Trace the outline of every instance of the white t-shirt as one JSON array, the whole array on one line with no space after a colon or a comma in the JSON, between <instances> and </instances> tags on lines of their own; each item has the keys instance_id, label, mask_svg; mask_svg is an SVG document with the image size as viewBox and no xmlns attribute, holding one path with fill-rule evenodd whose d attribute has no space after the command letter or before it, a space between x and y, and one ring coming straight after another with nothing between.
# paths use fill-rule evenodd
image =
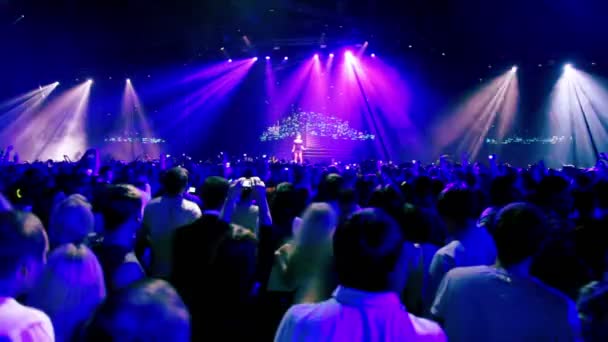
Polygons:
<instances>
[{"instance_id":1,"label":"white t-shirt","mask_svg":"<svg viewBox=\"0 0 608 342\"><path fill-rule=\"evenodd\" d=\"M477 266L452 269L444 278L438 290L431 312L432 316L442 323L450 342L452 341L580 341L580 323L575 304L564 295L530 276L516 276L503 269L486 266Z\"/></svg>"},{"instance_id":2,"label":"white t-shirt","mask_svg":"<svg viewBox=\"0 0 608 342\"><path fill-rule=\"evenodd\" d=\"M366 292L339 286L334 293L333 298L320 303L294 305L285 314L276 334L275 341L279 342L308 341L320 342L327 341L371 342L390 341L433 341L442 342L447 340L441 328L434 322L409 314L401 304L398 295L392 292L376 293Z\"/></svg>"},{"instance_id":3,"label":"white t-shirt","mask_svg":"<svg viewBox=\"0 0 608 342\"><path fill-rule=\"evenodd\" d=\"M22 305L12 298L0 297L0 340L4 341L19 342L51 342L55 340L53 327L49 318L46 314L39 310Z\"/></svg>"},{"instance_id":4,"label":"white t-shirt","mask_svg":"<svg viewBox=\"0 0 608 342\"><path fill-rule=\"evenodd\" d=\"M148 230L150 237L154 263L152 267L153 276L167 278L171 272L174 233L176 229L192 223L201 216L201 211L197 204L181 197L172 198L166 197L160 197L150 201L145 208L143 221Z\"/></svg>"}]
</instances>

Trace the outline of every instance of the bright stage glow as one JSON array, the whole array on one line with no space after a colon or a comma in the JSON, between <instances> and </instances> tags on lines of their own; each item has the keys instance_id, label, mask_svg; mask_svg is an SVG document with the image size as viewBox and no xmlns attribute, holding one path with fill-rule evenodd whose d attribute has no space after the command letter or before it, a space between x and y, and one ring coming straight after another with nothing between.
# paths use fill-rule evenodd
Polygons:
<instances>
[{"instance_id":1,"label":"bright stage glow","mask_svg":"<svg viewBox=\"0 0 608 342\"><path fill-rule=\"evenodd\" d=\"M62 160L64 155L77 159L77 155L84 153L87 145L86 122L86 116L90 91L92 82L86 81L56 96L48 103L35 109L23 116L24 120L16 120L12 126L12 140L16 146L21 146L19 153L24 160Z\"/></svg>"},{"instance_id":2,"label":"bright stage glow","mask_svg":"<svg viewBox=\"0 0 608 342\"><path fill-rule=\"evenodd\" d=\"M131 82L130 78L127 78L126 81L128 83L130 83Z\"/></svg>"},{"instance_id":3,"label":"bright stage glow","mask_svg":"<svg viewBox=\"0 0 608 342\"><path fill-rule=\"evenodd\" d=\"M139 139L127 145L119 144L113 144L107 147L109 153L118 158L126 160L133 160L142 155L160 155L160 150L158 144L148 144L142 139L153 138L157 136L151 128L146 115L145 110L134 87L127 77L123 93L120 116L113 129L111 136L124 136L126 131L127 137L134 138L133 133L139 135Z\"/></svg>"},{"instance_id":4,"label":"bright stage glow","mask_svg":"<svg viewBox=\"0 0 608 342\"><path fill-rule=\"evenodd\" d=\"M331 58L335 57L334 56L334 53L330 53L329 56Z\"/></svg>"},{"instance_id":5,"label":"bright stage glow","mask_svg":"<svg viewBox=\"0 0 608 342\"><path fill-rule=\"evenodd\" d=\"M256 61L258 60L258 57L254 57L253 60Z\"/></svg>"},{"instance_id":6,"label":"bright stage glow","mask_svg":"<svg viewBox=\"0 0 608 342\"><path fill-rule=\"evenodd\" d=\"M371 53L370 57L371 56L373 58L377 57L376 56L376 54L375 53Z\"/></svg>"},{"instance_id":7,"label":"bright stage glow","mask_svg":"<svg viewBox=\"0 0 608 342\"><path fill-rule=\"evenodd\" d=\"M518 69L517 66L513 66L511 69L511 72L515 73L515 71L516 73Z\"/></svg>"},{"instance_id":8,"label":"bright stage glow","mask_svg":"<svg viewBox=\"0 0 608 342\"><path fill-rule=\"evenodd\" d=\"M93 80L91 79L87 79L87 81L86 81L88 84L92 84L93 82Z\"/></svg>"},{"instance_id":9,"label":"bright stage glow","mask_svg":"<svg viewBox=\"0 0 608 342\"><path fill-rule=\"evenodd\" d=\"M232 63L234 61L232 59L228 59L228 63Z\"/></svg>"},{"instance_id":10,"label":"bright stage glow","mask_svg":"<svg viewBox=\"0 0 608 342\"><path fill-rule=\"evenodd\" d=\"M270 60L270 56L266 56L265 58L266 60Z\"/></svg>"},{"instance_id":11,"label":"bright stage glow","mask_svg":"<svg viewBox=\"0 0 608 342\"><path fill-rule=\"evenodd\" d=\"M315 59L319 59L319 54L317 53L315 54L314 54L313 58Z\"/></svg>"},{"instance_id":12,"label":"bright stage glow","mask_svg":"<svg viewBox=\"0 0 608 342\"><path fill-rule=\"evenodd\" d=\"M570 64L565 64L564 72L558 80L553 90L547 109L548 120L545 134L567 143L556 144L554 157L559 165L566 164L573 164L584 167L593 166L596 161L596 155L604 149L604 142L608 140L608 114L608 87L598 78L574 67Z\"/></svg>"},{"instance_id":13,"label":"bright stage glow","mask_svg":"<svg viewBox=\"0 0 608 342\"><path fill-rule=\"evenodd\" d=\"M349 50L348 49L345 53L345 57L347 58L351 58L353 57L353 53Z\"/></svg>"},{"instance_id":14,"label":"bright stage glow","mask_svg":"<svg viewBox=\"0 0 608 342\"><path fill-rule=\"evenodd\" d=\"M286 61L289 59L288 56L285 56L284 59Z\"/></svg>"},{"instance_id":15,"label":"bright stage glow","mask_svg":"<svg viewBox=\"0 0 608 342\"><path fill-rule=\"evenodd\" d=\"M481 89L477 90L457 107L449 118L438 123L433 129L431 136L435 137L435 152L445 151L448 147L457 146L459 153L466 153L473 158L477 157L490 131L495 127L495 137L500 140L504 138L511 128L517 113L517 107L519 96L519 90L517 72L508 71L484 84Z\"/></svg>"}]
</instances>

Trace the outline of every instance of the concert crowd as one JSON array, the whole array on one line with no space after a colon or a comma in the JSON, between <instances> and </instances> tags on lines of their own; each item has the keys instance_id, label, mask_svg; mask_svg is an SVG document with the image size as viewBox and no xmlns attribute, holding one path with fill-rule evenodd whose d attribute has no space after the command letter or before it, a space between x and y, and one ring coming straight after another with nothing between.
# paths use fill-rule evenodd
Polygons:
<instances>
[{"instance_id":1,"label":"concert crowd","mask_svg":"<svg viewBox=\"0 0 608 342\"><path fill-rule=\"evenodd\" d=\"M297 164L265 158L196 162L187 157L128 162L112 160L102 161L97 150L89 150L80 161L19 163L8 150L0 157L0 337L15 341L325 341L608 341L608 169L602 156L595 167L550 169L541 162L521 168L502 163L498 156L484 164L444 156L432 164L415 161L402 164L363 160L360 164Z\"/></svg>"}]
</instances>

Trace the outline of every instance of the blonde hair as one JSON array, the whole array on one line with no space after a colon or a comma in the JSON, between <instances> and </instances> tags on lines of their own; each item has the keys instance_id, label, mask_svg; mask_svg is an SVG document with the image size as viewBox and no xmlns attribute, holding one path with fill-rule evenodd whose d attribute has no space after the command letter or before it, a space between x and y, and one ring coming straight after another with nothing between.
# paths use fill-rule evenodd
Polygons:
<instances>
[{"instance_id":1,"label":"blonde hair","mask_svg":"<svg viewBox=\"0 0 608 342\"><path fill-rule=\"evenodd\" d=\"M336 213L328 203L313 203L304 211L300 230L296 233L293 243L294 247L287 264L287 282L296 289L294 301L298 303L307 302L315 302L326 299L328 292L333 291L331 277L333 258L332 240L338 218Z\"/></svg>"},{"instance_id":2,"label":"blonde hair","mask_svg":"<svg viewBox=\"0 0 608 342\"><path fill-rule=\"evenodd\" d=\"M312 203L305 211L302 217L302 221L300 227L295 235L294 244L299 247L319 245L330 242L337 224L337 215L331 206L326 203Z\"/></svg>"},{"instance_id":3,"label":"blonde hair","mask_svg":"<svg viewBox=\"0 0 608 342\"><path fill-rule=\"evenodd\" d=\"M48 262L39 279L37 285L29 297L29 304L47 313L52 321L58 341L72 339L85 322L91 317L98 305L102 302L106 295L103 272L98 259L90 249L83 245L66 244L58 247L49 254Z\"/></svg>"}]
</instances>

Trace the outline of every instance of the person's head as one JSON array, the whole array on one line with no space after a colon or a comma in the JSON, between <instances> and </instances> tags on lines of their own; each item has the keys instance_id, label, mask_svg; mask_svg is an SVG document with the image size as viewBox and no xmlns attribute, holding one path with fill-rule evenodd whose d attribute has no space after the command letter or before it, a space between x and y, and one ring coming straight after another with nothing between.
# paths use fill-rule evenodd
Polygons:
<instances>
[{"instance_id":1,"label":"person's head","mask_svg":"<svg viewBox=\"0 0 608 342\"><path fill-rule=\"evenodd\" d=\"M213 176L206 178L201 189L201 198L205 209L210 210L220 210L225 202L230 186L228 182L225 178L216 176Z\"/></svg>"},{"instance_id":2,"label":"person's head","mask_svg":"<svg viewBox=\"0 0 608 342\"><path fill-rule=\"evenodd\" d=\"M465 185L461 184L450 184L440 194L437 205L438 211L445 223L449 233L453 234L458 233L472 226L472 224L478 217L478 210L477 198L472 190Z\"/></svg>"},{"instance_id":3,"label":"person's head","mask_svg":"<svg viewBox=\"0 0 608 342\"><path fill-rule=\"evenodd\" d=\"M405 204L402 209L403 213L399 218L399 222L403 233L406 240L416 243L432 243L440 245L445 238L444 234L441 229L441 227L435 227L429 213L426 213L416 206L409 204Z\"/></svg>"},{"instance_id":4,"label":"person's head","mask_svg":"<svg viewBox=\"0 0 608 342\"><path fill-rule=\"evenodd\" d=\"M299 140L302 138L301 132L300 134L299 131L296 135L296 139Z\"/></svg>"},{"instance_id":5,"label":"person's head","mask_svg":"<svg viewBox=\"0 0 608 342\"><path fill-rule=\"evenodd\" d=\"M48 239L43 226L39 219L33 214L16 211L0 212L0 295L7 296L17 296L29 291L35 283L46 261L46 256L49 247Z\"/></svg>"},{"instance_id":6,"label":"person's head","mask_svg":"<svg viewBox=\"0 0 608 342\"><path fill-rule=\"evenodd\" d=\"M294 219L299 213L298 208L297 193L295 188L292 183L285 182L277 185L276 189L271 199L271 215L275 224L281 228L283 228L291 230L292 223Z\"/></svg>"},{"instance_id":7,"label":"person's head","mask_svg":"<svg viewBox=\"0 0 608 342\"><path fill-rule=\"evenodd\" d=\"M74 243L76 244L84 242L88 235L94 232L95 222L92 207L84 197L80 195L72 195L57 204L51 213L49 225L49 237L51 248L68 243Z\"/></svg>"},{"instance_id":8,"label":"person's head","mask_svg":"<svg viewBox=\"0 0 608 342\"><path fill-rule=\"evenodd\" d=\"M435 196L433 190L433 184L431 179L427 176L420 176L413 179L411 183L411 193L413 197L413 202L418 205L421 205L426 207L432 205L434 201Z\"/></svg>"},{"instance_id":9,"label":"person's head","mask_svg":"<svg viewBox=\"0 0 608 342\"><path fill-rule=\"evenodd\" d=\"M404 237L398 225L390 216L378 209L364 209L354 214L337 228L333 240L333 249L337 275L340 285L351 288L373 292L400 291L404 283L405 272L403 262L402 247L404 243Z\"/></svg>"},{"instance_id":10,"label":"person's head","mask_svg":"<svg viewBox=\"0 0 608 342\"><path fill-rule=\"evenodd\" d=\"M558 214L565 217L572 211L573 205L573 200L570 189L570 184L564 177L557 175L548 175L541 180L538 186L538 197L539 203L544 209L553 210Z\"/></svg>"},{"instance_id":11,"label":"person's head","mask_svg":"<svg viewBox=\"0 0 608 342\"><path fill-rule=\"evenodd\" d=\"M186 169L179 167L174 167L176 168L169 169L164 175L162 179L162 184L168 196L179 196L184 194L188 185L188 172Z\"/></svg>"},{"instance_id":12,"label":"person's head","mask_svg":"<svg viewBox=\"0 0 608 342\"><path fill-rule=\"evenodd\" d=\"M189 314L183 302L173 287L163 280L153 279L146 279L121 290L111 296L100 306L87 330L86 341L123 341L127 342L146 341L167 341L186 342L190 340L190 319Z\"/></svg>"},{"instance_id":13,"label":"person's head","mask_svg":"<svg viewBox=\"0 0 608 342\"><path fill-rule=\"evenodd\" d=\"M340 193L344 186L344 181L342 177L338 174L334 173L330 173L323 178L320 183L318 187L317 201L322 202L334 202L339 201Z\"/></svg>"},{"instance_id":14,"label":"person's head","mask_svg":"<svg viewBox=\"0 0 608 342\"><path fill-rule=\"evenodd\" d=\"M295 244L298 246L308 246L322 244L330 242L337 224L337 216L333 208L326 203L312 203L304 212L301 225L295 237Z\"/></svg>"},{"instance_id":15,"label":"person's head","mask_svg":"<svg viewBox=\"0 0 608 342\"><path fill-rule=\"evenodd\" d=\"M498 213L493 236L496 245L498 260L503 267L511 267L532 259L541 249L543 243L547 237L548 231L548 227L545 215L541 210L532 204L524 203L514 203L506 206Z\"/></svg>"},{"instance_id":16,"label":"person's head","mask_svg":"<svg viewBox=\"0 0 608 342\"><path fill-rule=\"evenodd\" d=\"M125 227L134 232L139 226L141 220L142 210L142 200L141 193L138 189L131 185L112 185L105 189L102 195L102 200L100 204L106 233L113 233L118 231Z\"/></svg>"},{"instance_id":17,"label":"person's head","mask_svg":"<svg viewBox=\"0 0 608 342\"><path fill-rule=\"evenodd\" d=\"M58 247L49 254L48 262L36 285L28 297L28 304L41 310L48 314L51 319L58 340L70 340L86 321L91 318L94 311L105 297L106 293L102 268L93 252L84 245L65 244Z\"/></svg>"},{"instance_id":18,"label":"person's head","mask_svg":"<svg viewBox=\"0 0 608 342\"><path fill-rule=\"evenodd\" d=\"M515 185L516 181L516 176L499 176L494 179L491 184L489 192L490 198L490 203L492 206L501 207L511 203L515 202L520 199L520 195L519 195Z\"/></svg>"}]
</instances>

